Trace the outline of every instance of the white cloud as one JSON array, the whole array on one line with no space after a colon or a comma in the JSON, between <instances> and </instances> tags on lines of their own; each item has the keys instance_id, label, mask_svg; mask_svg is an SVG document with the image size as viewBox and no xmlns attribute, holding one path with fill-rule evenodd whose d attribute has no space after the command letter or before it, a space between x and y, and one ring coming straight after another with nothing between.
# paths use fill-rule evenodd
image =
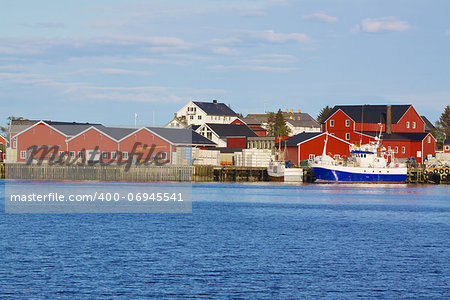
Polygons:
<instances>
[{"instance_id":1,"label":"white cloud","mask_svg":"<svg viewBox=\"0 0 450 300\"><path fill-rule=\"evenodd\" d=\"M297 42L301 42L303 43L309 41L309 37L305 34L301 33L278 33L273 30L266 30L264 31L249 31L245 32L248 38L261 42L278 43L280 44L292 41Z\"/></svg>"},{"instance_id":2,"label":"white cloud","mask_svg":"<svg viewBox=\"0 0 450 300\"><path fill-rule=\"evenodd\" d=\"M354 26L351 31L353 32L357 32L361 31L369 33L387 32L391 31L396 32L400 32L408 30L411 26L405 21L398 20L393 17L383 17L381 18L368 18L364 19L361 23Z\"/></svg>"},{"instance_id":3,"label":"white cloud","mask_svg":"<svg viewBox=\"0 0 450 300\"><path fill-rule=\"evenodd\" d=\"M239 54L239 51L236 50L228 47L215 47L211 49L212 52L216 54L223 55L235 55Z\"/></svg>"},{"instance_id":4,"label":"white cloud","mask_svg":"<svg viewBox=\"0 0 450 300\"><path fill-rule=\"evenodd\" d=\"M277 72L283 72L281 73L297 70L296 68L278 67L269 66L247 65L215 65L210 67L210 68L218 71L222 71L226 72L231 71L258 71Z\"/></svg>"},{"instance_id":5,"label":"white cloud","mask_svg":"<svg viewBox=\"0 0 450 300\"><path fill-rule=\"evenodd\" d=\"M291 55L283 54L262 54L246 61L257 64L264 64L273 63L271 64L280 63L291 63L295 61L296 61L296 57Z\"/></svg>"},{"instance_id":6,"label":"white cloud","mask_svg":"<svg viewBox=\"0 0 450 300\"><path fill-rule=\"evenodd\" d=\"M325 22L337 22L338 19L335 17L329 15L322 11L308 15L302 16L302 19L309 20L313 20Z\"/></svg>"}]
</instances>

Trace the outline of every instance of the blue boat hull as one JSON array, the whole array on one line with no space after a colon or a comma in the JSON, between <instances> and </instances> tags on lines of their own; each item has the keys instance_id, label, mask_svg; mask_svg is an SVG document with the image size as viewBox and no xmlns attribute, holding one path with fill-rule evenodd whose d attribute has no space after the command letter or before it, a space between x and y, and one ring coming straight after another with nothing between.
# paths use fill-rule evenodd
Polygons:
<instances>
[{"instance_id":1,"label":"blue boat hull","mask_svg":"<svg viewBox=\"0 0 450 300\"><path fill-rule=\"evenodd\" d=\"M329 168L319 167L312 167L314 173L318 181L331 182L353 182L390 183L404 183L407 178L406 172L403 174L391 174L369 173L347 172L333 169Z\"/></svg>"}]
</instances>

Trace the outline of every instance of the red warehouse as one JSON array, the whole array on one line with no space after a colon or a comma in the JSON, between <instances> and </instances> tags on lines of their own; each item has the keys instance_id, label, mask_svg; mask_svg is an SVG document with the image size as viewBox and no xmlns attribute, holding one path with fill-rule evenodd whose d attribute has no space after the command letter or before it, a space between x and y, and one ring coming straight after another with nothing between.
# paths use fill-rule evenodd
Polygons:
<instances>
[{"instance_id":1,"label":"red warehouse","mask_svg":"<svg viewBox=\"0 0 450 300\"><path fill-rule=\"evenodd\" d=\"M352 144L328 133L305 132L294 136L281 142L281 149L286 149L285 154L285 161L292 161L295 165L299 165L299 162L305 160L312 160L317 156L322 155L325 141L325 139L328 135L328 139L326 153L334 157L346 157L350 155L350 148Z\"/></svg>"},{"instance_id":2,"label":"red warehouse","mask_svg":"<svg viewBox=\"0 0 450 300\"><path fill-rule=\"evenodd\" d=\"M356 145L363 144L373 141L376 134L381 128L383 143L387 148L390 147L396 155L396 157L404 159L411 157L415 157L417 161L423 162L424 158L430 155L435 156L435 139L426 130L426 124L423 117L418 114L412 105L357 105L353 106L335 106L328 116L322 122L322 130L348 142ZM394 152L397 146L398 152Z\"/></svg>"}]
</instances>

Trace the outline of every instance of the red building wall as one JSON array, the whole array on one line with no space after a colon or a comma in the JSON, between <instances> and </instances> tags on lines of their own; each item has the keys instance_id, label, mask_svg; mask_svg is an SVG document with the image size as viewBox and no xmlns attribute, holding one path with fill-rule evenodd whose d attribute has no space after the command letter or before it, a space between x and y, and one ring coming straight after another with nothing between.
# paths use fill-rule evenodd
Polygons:
<instances>
[{"instance_id":1,"label":"red building wall","mask_svg":"<svg viewBox=\"0 0 450 300\"><path fill-rule=\"evenodd\" d=\"M59 151L67 151L66 137L62 134L57 131L44 123L38 123L38 124L29 128L25 131L19 135L15 135L17 154L17 162L25 162L26 158L24 159L20 157L21 151L27 151L28 154L28 148L35 146L39 147L48 146L48 147L57 146ZM51 154L50 152L44 159L48 159ZM40 153L37 153L37 156L40 157Z\"/></svg>"},{"instance_id":2,"label":"red building wall","mask_svg":"<svg viewBox=\"0 0 450 300\"><path fill-rule=\"evenodd\" d=\"M227 137L226 142L227 140L227 146L228 148L233 147L242 148L246 148L247 141L246 137Z\"/></svg>"},{"instance_id":3,"label":"red building wall","mask_svg":"<svg viewBox=\"0 0 450 300\"><path fill-rule=\"evenodd\" d=\"M244 125L244 121L243 123L239 118L237 118L232 122L231 123L231 124L235 124Z\"/></svg>"},{"instance_id":4,"label":"red building wall","mask_svg":"<svg viewBox=\"0 0 450 300\"><path fill-rule=\"evenodd\" d=\"M412 106L411 106L401 119L399 120L397 124L392 124L392 132L425 132L425 124L421 117L419 115ZM416 125L413 129L413 125L414 121ZM409 121L409 129L407 125L407 124Z\"/></svg>"},{"instance_id":5,"label":"red building wall","mask_svg":"<svg viewBox=\"0 0 450 300\"><path fill-rule=\"evenodd\" d=\"M300 150L300 161L309 159L309 155L313 154L316 156L322 155L325 139L326 135L324 134L302 143L298 146L288 146L286 149L286 156L285 154L286 161L291 160L294 164L298 165L299 161L298 159ZM345 157L350 155L350 145L347 143L331 136L329 136L326 153L332 156L336 155L340 155L340 157Z\"/></svg>"},{"instance_id":6,"label":"red building wall","mask_svg":"<svg viewBox=\"0 0 450 300\"><path fill-rule=\"evenodd\" d=\"M176 151L176 147L171 147L171 144L150 131L146 129L141 129L126 138L119 143L119 148L121 152L126 152L131 153L136 143L141 143L140 145L136 145L135 151L134 151L137 157L142 157L142 159L146 159L150 153L152 155L148 160L153 160L155 155L159 152L165 152L167 156L167 162L171 162L172 158L172 152ZM152 148L153 144L155 146Z\"/></svg>"},{"instance_id":7,"label":"red building wall","mask_svg":"<svg viewBox=\"0 0 450 300\"><path fill-rule=\"evenodd\" d=\"M109 152L109 159L106 161L110 161L111 156L111 152L116 152L118 149L118 143L114 140L104 134L100 132L92 128L74 137L68 143L68 151L75 151L75 156L77 156L79 151L91 150L95 150L97 146L101 153L105 152ZM85 152L84 155L85 158Z\"/></svg>"}]
</instances>

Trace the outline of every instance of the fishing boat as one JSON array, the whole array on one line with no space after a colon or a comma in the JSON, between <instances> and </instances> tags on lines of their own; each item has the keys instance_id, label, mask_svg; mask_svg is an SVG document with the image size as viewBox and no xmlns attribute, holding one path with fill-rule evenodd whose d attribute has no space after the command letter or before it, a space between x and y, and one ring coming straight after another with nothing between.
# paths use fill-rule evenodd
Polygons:
<instances>
[{"instance_id":1,"label":"fishing boat","mask_svg":"<svg viewBox=\"0 0 450 300\"><path fill-rule=\"evenodd\" d=\"M290 168L286 166L285 157L286 145L282 153L279 145L279 148L275 158L270 161L267 170L268 176L270 181L279 182L303 182L303 168Z\"/></svg>"},{"instance_id":2,"label":"fishing boat","mask_svg":"<svg viewBox=\"0 0 450 300\"><path fill-rule=\"evenodd\" d=\"M353 146L350 152L352 155L345 160L339 161L326 154L326 148L328 137L326 138L322 155L317 157L311 165L311 167L316 177L318 182L359 182L382 183L405 183L407 176L407 167L403 164L396 163L392 153L387 153L385 149L381 145L381 130L380 135L376 137L374 142L357 147Z\"/></svg>"}]
</instances>

